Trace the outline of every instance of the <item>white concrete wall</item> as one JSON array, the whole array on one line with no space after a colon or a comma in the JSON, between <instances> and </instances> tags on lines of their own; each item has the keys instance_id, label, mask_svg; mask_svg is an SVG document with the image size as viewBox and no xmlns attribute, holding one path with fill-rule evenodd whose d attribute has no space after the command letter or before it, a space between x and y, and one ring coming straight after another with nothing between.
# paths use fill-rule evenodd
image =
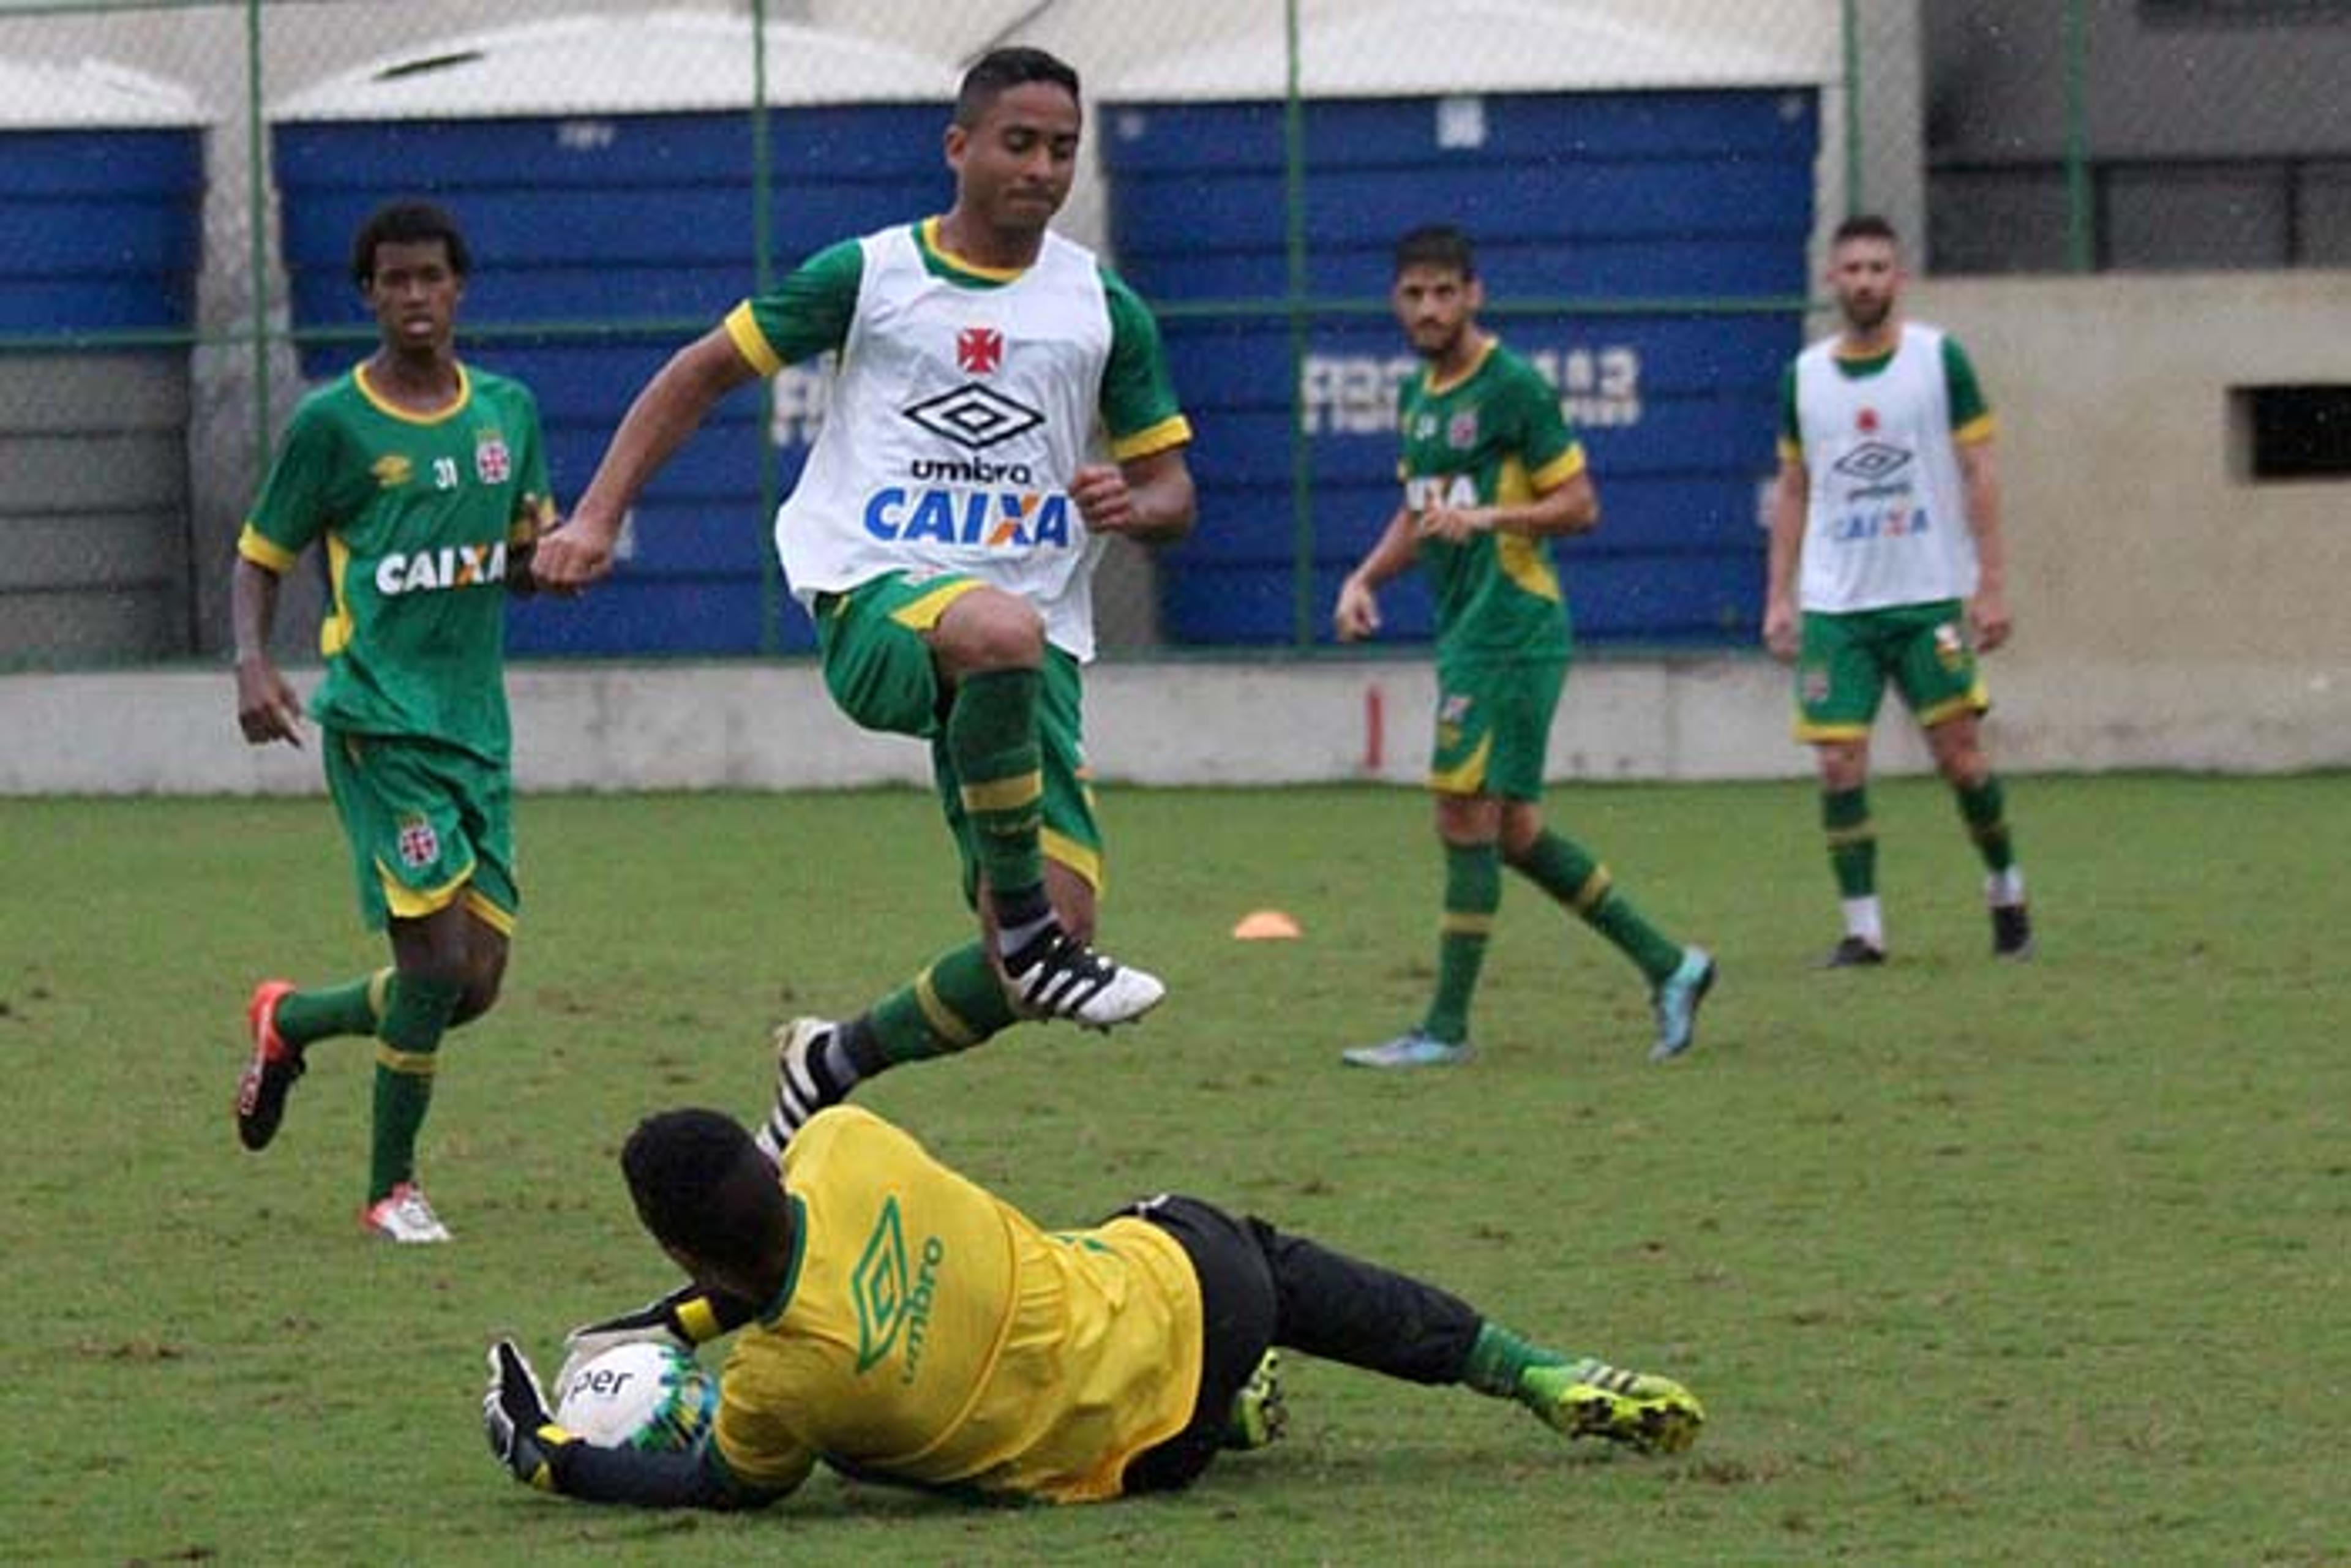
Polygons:
<instances>
[{"instance_id":1,"label":"white concrete wall","mask_svg":"<svg viewBox=\"0 0 2351 1568\"><path fill-rule=\"evenodd\" d=\"M1915 311L1953 329L1970 350L2000 414L2017 640L1988 661L1996 757L2011 772L2175 768L2252 771L2351 767L2351 483L2252 484L2231 460L2228 393L2241 384L2344 379L2340 326L2351 317L2351 273L1951 281L1919 285ZM517 667L512 677L520 779L527 789L829 787L926 778L921 747L858 733L831 711L811 666L749 664ZM1098 665L1089 685L1093 759L1106 779L1184 784L1419 778L1428 729L1429 676L1421 660L1184 661ZM215 670L0 677L0 793L311 790L316 759L281 748L256 754L235 736L228 674ZM1802 774L1810 762L1788 736L1786 674L1761 657L1586 662L1573 676L1551 758L1554 778L1705 779ZM1908 771L1922 762L1907 727L1889 717L1879 728L1882 764ZM1382 746L1367 758L1366 693L1380 694Z\"/></svg>"}]
</instances>

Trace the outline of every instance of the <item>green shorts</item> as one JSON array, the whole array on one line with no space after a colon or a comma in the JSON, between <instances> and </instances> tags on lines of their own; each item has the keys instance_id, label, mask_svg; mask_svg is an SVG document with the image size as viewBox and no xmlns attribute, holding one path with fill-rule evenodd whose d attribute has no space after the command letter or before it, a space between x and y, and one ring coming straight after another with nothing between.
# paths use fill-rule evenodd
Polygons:
<instances>
[{"instance_id":1,"label":"green shorts","mask_svg":"<svg viewBox=\"0 0 2351 1568\"><path fill-rule=\"evenodd\" d=\"M1438 690L1428 785L1437 793L1528 801L1540 800L1543 792L1549 735L1569 667L1564 658L1509 661L1440 658L1437 668Z\"/></svg>"},{"instance_id":2,"label":"green shorts","mask_svg":"<svg viewBox=\"0 0 2351 1568\"><path fill-rule=\"evenodd\" d=\"M382 929L391 918L423 918L462 898L478 917L505 935L513 930L520 901L515 873L511 769L457 748L429 741L326 729L319 739L329 790L351 851L361 915L370 929Z\"/></svg>"},{"instance_id":3,"label":"green shorts","mask_svg":"<svg viewBox=\"0 0 2351 1568\"><path fill-rule=\"evenodd\" d=\"M1964 712L1982 713L1991 706L1966 630L1963 606L1956 600L1839 614L1805 612L1802 619L1802 644L1796 667L1797 700L1796 737L1808 743L1865 737L1875 722L1889 676L1921 727L1930 727Z\"/></svg>"},{"instance_id":4,"label":"green shorts","mask_svg":"<svg viewBox=\"0 0 2351 1568\"><path fill-rule=\"evenodd\" d=\"M925 633L953 601L983 583L968 576L890 573L819 601L817 622L826 684L838 707L861 727L930 740L936 791L961 858L966 899L976 900L979 873L956 774L944 738L945 694ZM1040 735L1044 791L1041 838L1046 857L1074 871L1099 893L1103 885L1102 841L1094 813L1091 776L1083 756L1081 669L1074 656L1048 644L1040 700Z\"/></svg>"}]
</instances>

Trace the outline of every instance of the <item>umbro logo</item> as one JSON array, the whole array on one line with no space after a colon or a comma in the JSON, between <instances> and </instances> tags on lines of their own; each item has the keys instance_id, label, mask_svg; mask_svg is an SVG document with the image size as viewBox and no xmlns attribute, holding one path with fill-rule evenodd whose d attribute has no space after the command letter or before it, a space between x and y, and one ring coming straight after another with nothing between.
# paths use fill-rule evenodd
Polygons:
<instances>
[{"instance_id":1,"label":"umbro logo","mask_svg":"<svg viewBox=\"0 0 2351 1568\"><path fill-rule=\"evenodd\" d=\"M901 413L921 428L971 451L979 451L1034 429L1044 423L1044 414L975 381L904 408Z\"/></svg>"},{"instance_id":2,"label":"umbro logo","mask_svg":"<svg viewBox=\"0 0 2351 1568\"><path fill-rule=\"evenodd\" d=\"M1847 452L1832 465L1833 470L1844 476L1867 483L1880 483L1908 465L1913 455L1905 448L1876 441L1867 441Z\"/></svg>"}]
</instances>

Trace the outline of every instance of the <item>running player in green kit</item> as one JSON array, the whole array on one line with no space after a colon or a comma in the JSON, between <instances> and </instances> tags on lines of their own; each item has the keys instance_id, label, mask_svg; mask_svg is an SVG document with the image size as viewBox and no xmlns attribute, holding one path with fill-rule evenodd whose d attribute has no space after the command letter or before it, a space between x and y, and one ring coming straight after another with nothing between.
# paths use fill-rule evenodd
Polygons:
<instances>
[{"instance_id":1,"label":"running player in green kit","mask_svg":"<svg viewBox=\"0 0 2351 1568\"><path fill-rule=\"evenodd\" d=\"M553 514L537 403L521 384L461 363L453 339L469 260L462 233L442 210L409 202L378 210L354 239L351 274L379 324L381 345L366 361L308 395L296 412L240 538L232 590L238 721L248 743L304 745L299 702L267 652L282 577L314 542L325 547L333 602L319 632L326 674L309 704L328 786L351 850L362 917L390 937L392 967L322 988L265 980L248 1003L252 1053L239 1082L235 1116L242 1143L257 1152L272 1141L311 1043L342 1034L376 1040L371 1165L362 1225L396 1243L449 1239L415 1177L415 1143L430 1103L443 1033L484 1014L496 998L519 903L515 872L509 724L503 675L506 593L528 589L530 548Z\"/></svg>"},{"instance_id":2,"label":"running player in green kit","mask_svg":"<svg viewBox=\"0 0 2351 1568\"><path fill-rule=\"evenodd\" d=\"M1717 976L1710 956L1662 936L1614 886L1610 873L1584 846L1545 827L1541 809L1547 740L1573 651L1569 613L1548 539L1595 528L1600 511L1581 442L1561 413L1557 394L1531 366L1477 326L1483 297L1469 241L1456 228L1437 225L1410 232L1397 243L1393 298L1397 316L1425 368L1399 389L1402 502L1384 534L1342 586L1333 621L1342 640L1364 639L1379 630L1377 589L1416 562L1428 570L1435 586L1438 696L1429 781L1447 867L1436 994L1419 1025L1390 1041L1345 1051L1346 1062L1382 1069L1445 1065L1468 1057L1468 1014L1508 865L1579 916L1639 967L1651 990L1657 1028L1649 1055L1667 1061L1689 1049L1698 1006Z\"/></svg>"}]
</instances>

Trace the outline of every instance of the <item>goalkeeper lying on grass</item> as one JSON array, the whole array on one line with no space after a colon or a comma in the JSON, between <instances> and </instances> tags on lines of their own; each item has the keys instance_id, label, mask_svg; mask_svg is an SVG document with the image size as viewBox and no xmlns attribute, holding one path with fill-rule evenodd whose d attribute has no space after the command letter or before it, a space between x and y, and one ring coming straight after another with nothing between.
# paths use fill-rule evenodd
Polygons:
<instances>
[{"instance_id":1,"label":"goalkeeper lying on grass","mask_svg":"<svg viewBox=\"0 0 2351 1568\"><path fill-rule=\"evenodd\" d=\"M627 1140L621 1159L641 1220L694 1283L668 1299L573 1334L574 1361L631 1338L667 1338L684 1346L735 1331L712 1441L663 1454L590 1446L556 1425L528 1363L510 1341L495 1344L483 1414L492 1450L520 1481L577 1498L650 1506L758 1507L792 1491L820 1459L845 1473L993 1498L1079 1502L1188 1485L1222 1448L1269 1442L1281 1418L1272 1347L1281 1346L1422 1384L1456 1384L1521 1405L1565 1437L1598 1436L1645 1451L1678 1452L1696 1439L1703 1409L1679 1384L1532 1346L1444 1291L1188 1197L1164 1195L1134 1205L1091 1229L1052 1232L930 1156L909 1134L863 1110L841 1106L817 1113L772 1164L740 1124L716 1111L677 1110L647 1119Z\"/></svg>"}]
</instances>

